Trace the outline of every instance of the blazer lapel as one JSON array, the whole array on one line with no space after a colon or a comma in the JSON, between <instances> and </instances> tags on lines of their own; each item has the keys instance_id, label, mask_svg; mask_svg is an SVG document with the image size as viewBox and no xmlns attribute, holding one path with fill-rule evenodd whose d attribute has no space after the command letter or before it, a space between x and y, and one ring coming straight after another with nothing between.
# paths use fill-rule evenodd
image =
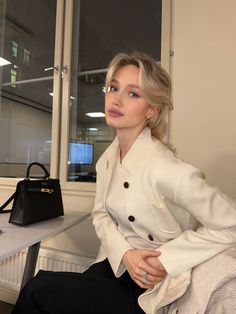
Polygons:
<instances>
[{"instance_id":1,"label":"blazer lapel","mask_svg":"<svg viewBox=\"0 0 236 314\"><path fill-rule=\"evenodd\" d=\"M109 148L106 152L106 165L105 172L106 170L105 179L105 188L104 199L106 199L109 186L112 178L113 170L115 164L118 157L119 149L119 145L118 140L116 137L115 139Z\"/></svg>"}]
</instances>

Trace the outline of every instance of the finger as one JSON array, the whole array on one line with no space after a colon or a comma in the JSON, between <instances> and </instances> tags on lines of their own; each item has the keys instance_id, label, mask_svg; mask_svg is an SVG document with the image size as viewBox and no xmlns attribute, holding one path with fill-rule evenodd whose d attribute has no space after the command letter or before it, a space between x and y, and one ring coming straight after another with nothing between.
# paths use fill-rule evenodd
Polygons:
<instances>
[{"instance_id":1,"label":"finger","mask_svg":"<svg viewBox=\"0 0 236 314\"><path fill-rule=\"evenodd\" d=\"M147 289L153 288L155 284L145 281L143 280L145 279L138 280L137 278L135 281L137 285L138 285L142 288Z\"/></svg>"},{"instance_id":2,"label":"finger","mask_svg":"<svg viewBox=\"0 0 236 314\"><path fill-rule=\"evenodd\" d=\"M130 276L135 283L142 288L147 289L151 288L155 285L153 284L148 282L141 276L138 277L132 274L130 274Z\"/></svg>"},{"instance_id":3,"label":"finger","mask_svg":"<svg viewBox=\"0 0 236 314\"><path fill-rule=\"evenodd\" d=\"M142 282L144 286L145 285L149 287L147 288L153 287L157 284L161 282L162 280L163 282L163 278L161 277L156 277L152 276L149 274L145 274L138 279L135 280Z\"/></svg>"},{"instance_id":4,"label":"finger","mask_svg":"<svg viewBox=\"0 0 236 314\"><path fill-rule=\"evenodd\" d=\"M151 256L154 257L159 257L161 254L161 252L154 250L139 250L141 251L141 255L145 258L150 256L151 258Z\"/></svg>"},{"instance_id":5,"label":"finger","mask_svg":"<svg viewBox=\"0 0 236 314\"><path fill-rule=\"evenodd\" d=\"M141 260L137 266L137 269L136 267L135 272L141 275L142 274L144 273L142 272L150 273L154 275L155 275L155 271L159 269L160 271L164 270L163 266L161 264L153 265L147 262L145 258L143 256L143 259Z\"/></svg>"},{"instance_id":6,"label":"finger","mask_svg":"<svg viewBox=\"0 0 236 314\"><path fill-rule=\"evenodd\" d=\"M152 268L148 273L153 276L156 277L162 277L166 276L167 273L166 270L164 270L156 268Z\"/></svg>"},{"instance_id":7,"label":"finger","mask_svg":"<svg viewBox=\"0 0 236 314\"><path fill-rule=\"evenodd\" d=\"M144 260L138 265L140 266L136 269L135 273L139 275L143 275L144 273L148 273L154 276L164 276L166 273L166 271L158 268L154 266L150 265Z\"/></svg>"},{"instance_id":8,"label":"finger","mask_svg":"<svg viewBox=\"0 0 236 314\"><path fill-rule=\"evenodd\" d=\"M149 275L145 277L147 278L145 278L148 283L156 285L154 284L156 284L160 282L164 279L165 276L160 277L158 276L153 276L149 274L147 274Z\"/></svg>"},{"instance_id":9,"label":"finger","mask_svg":"<svg viewBox=\"0 0 236 314\"><path fill-rule=\"evenodd\" d=\"M145 260L148 264L154 268L158 269L164 271L162 270L166 271L164 267L161 263L157 257L146 257Z\"/></svg>"},{"instance_id":10,"label":"finger","mask_svg":"<svg viewBox=\"0 0 236 314\"><path fill-rule=\"evenodd\" d=\"M149 281L149 277L150 275L148 273L144 272L141 274L132 274L132 279L136 282L142 282L142 284L148 285L146 284L151 285L149 284L153 285L153 282Z\"/></svg>"}]
</instances>

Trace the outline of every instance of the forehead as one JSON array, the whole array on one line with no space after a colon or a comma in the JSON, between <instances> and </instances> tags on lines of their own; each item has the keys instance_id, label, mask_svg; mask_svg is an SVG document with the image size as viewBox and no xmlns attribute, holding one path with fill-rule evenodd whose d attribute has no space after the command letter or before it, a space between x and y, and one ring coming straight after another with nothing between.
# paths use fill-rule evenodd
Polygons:
<instances>
[{"instance_id":1,"label":"forehead","mask_svg":"<svg viewBox=\"0 0 236 314\"><path fill-rule=\"evenodd\" d=\"M139 69L137 66L133 65L126 65L118 68L114 73L112 77L112 80L115 80L119 82L122 81L132 83L136 83L136 85L139 81Z\"/></svg>"}]
</instances>

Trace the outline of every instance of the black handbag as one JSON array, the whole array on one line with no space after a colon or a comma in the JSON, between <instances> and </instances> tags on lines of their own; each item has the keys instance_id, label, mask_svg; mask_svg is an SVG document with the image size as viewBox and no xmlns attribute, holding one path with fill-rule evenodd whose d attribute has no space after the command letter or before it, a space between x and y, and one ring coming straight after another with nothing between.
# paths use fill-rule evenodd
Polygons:
<instances>
[{"instance_id":1,"label":"black handbag","mask_svg":"<svg viewBox=\"0 0 236 314\"><path fill-rule=\"evenodd\" d=\"M18 182L17 184L15 193L0 207L0 212L11 212L9 220L9 223L11 223L23 226L64 215L63 203L61 193L60 183L58 179L51 179L49 173L45 167L41 164L37 162L33 162L28 166L25 179ZM43 170L45 174L42 178L38 179L34 179L30 175L30 171L32 166L38 166ZM3 210L4 209L13 199L13 205L11 210Z\"/></svg>"}]
</instances>

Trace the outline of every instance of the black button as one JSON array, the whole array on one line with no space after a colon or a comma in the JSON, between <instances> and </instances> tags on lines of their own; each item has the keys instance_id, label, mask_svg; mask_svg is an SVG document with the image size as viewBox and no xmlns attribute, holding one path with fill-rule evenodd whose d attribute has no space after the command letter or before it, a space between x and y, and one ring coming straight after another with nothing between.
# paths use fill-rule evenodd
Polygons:
<instances>
[{"instance_id":1,"label":"black button","mask_svg":"<svg viewBox=\"0 0 236 314\"><path fill-rule=\"evenodd\" d=\"M128 215L128 220L132 222L135 221L135 217L131 215L129 217Z\"/></svg>"},{"instance_id":2,"label":"black button","mask_svg":"<svg viewBox=\"0 0 236 314\"><path fill-rule=\"evenodd\" d=\"M152 235L150 234L149 233L148 237L150 241L153 241L154 239Z\"/></svg>"},{"instance_id":3,"label":"black button","mask_svg":"<svg viewBox=\"0 0 236 314\"><path fill-rule=\"evenodd\" d=\"M129 187L129 183L128 182L124 182L123 186L124 184L124 188L128 188Z\"/></svg>"}]
</instances>

